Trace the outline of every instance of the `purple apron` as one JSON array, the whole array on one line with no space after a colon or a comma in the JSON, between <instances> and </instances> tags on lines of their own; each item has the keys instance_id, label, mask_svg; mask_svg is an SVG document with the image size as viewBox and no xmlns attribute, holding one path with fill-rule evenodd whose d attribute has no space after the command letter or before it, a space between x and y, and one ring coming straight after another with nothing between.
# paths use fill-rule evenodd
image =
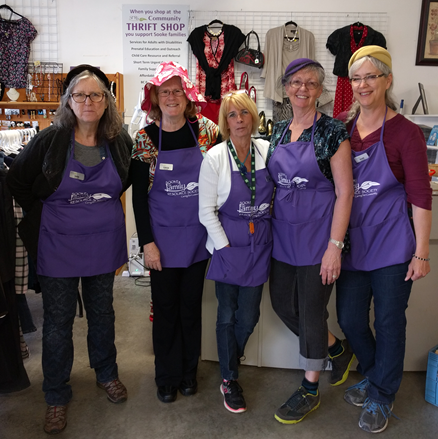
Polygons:
<instances>
[{"instance_id":1,"label":"purple apron","mask_svg":"<svg viewBox=\"0 0 438 439\"><path fill-rule=\"evenodd\" d=\"M219 219L230 243L230 247L225 247L219 250L214 250L206 278L225 283L247 287L255 287L261 285L267 281L269 273L272 247L272 240L270 206L274 187L266 168L256 171L256 196L254 206L251 208L251 192L243 180L239 171L233 171L230 153L228 150L229 163L231 174L231 186L229 196L218 212ZM254 222L254 234L249 233L249 221Z\"/></svg>"},{"instance_id":2,"label":"purple apron","mask_svg":"<svg viewBox=\"0 0 438 439\"><path fill-rule=\"evenodd\" d=\"M210 255L206 248L207 232L203 225L199 221L199 196L198 192L200 167L203 159L196 137L189 121L187 122L196 143L195 147L165 151L161 150L162 127L160 123L158 154L153 185L149 193L149 208L154 241L160 252L162 267L178 267L185 268L199 261L208 259Z\"/></svg>"},{"instance_id":3,"label":"purple apron","mask_svg":"<svg viewBox=\"0 0 438 439\"><path fill-rule=\"evenodd\" d=\"M324 176L319 167L315 155L313 143L317 117L316 112L313 124L311 142L293 142L286 144L280 144L290 125L287 126L268 164L268 169L276 187L272 222L273 234L273 256L276 260L297 266L315 265L321 263L330 235L334 206L336 198L333 184Z\"/></svg>"},{"instance_id":4,"label":"purple apron","mask_svg":"<svg viewBox=\"0 0 438 439\"><path fill-rule=\"evenodd\" d=\"M383 141L383 137L386 115L382 125L380 141L363 151L358 152L352 151L352 157L354 188L354 197L351 214L349 229L351 244L351 252L346 255L342 263L342 269L368 271L410 261L415 249L415 239L408 215L407 208L407 197L403 184L396 179L388 163ZM350 135L352 134L356 125L357 117L353 125Z\"/></svg>"},{"instance_id":5,"label":"purple apron","mask_svg":"<svg viewBox=\"0 0 438 439\"><path fill-rule=\"evenodd\" d=\"M126 231L123 210L120 198L122 187L121 181L106 144L106 159L91 167L84 166L74 158L74 134L73 132L71 152L62 180L57 190L43 202L37 261L37 273L48 277L86 277L113 272L127 261Z\"/></svg>"}]
</instances>

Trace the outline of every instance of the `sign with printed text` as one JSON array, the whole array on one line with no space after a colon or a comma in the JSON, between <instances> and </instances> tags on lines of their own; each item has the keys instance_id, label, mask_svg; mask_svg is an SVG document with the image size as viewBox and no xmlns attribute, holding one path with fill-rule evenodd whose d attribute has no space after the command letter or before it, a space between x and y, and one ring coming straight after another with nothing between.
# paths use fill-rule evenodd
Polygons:
<instances>
[{"instance_id":1,"label":"sign with printed text","mask_svg":"<svg viewBox=\"0 0 438 439\"><path fill-rule=\"evenodd\" d=\"M161 4L157 5L143 4L141 5L123 5L123 43L124 93L126 113L127 118L132 116L134 108L138 101L140 92L149 78L153 77L157 66L164 61L176 61L187 69L188 53L188 46L187 39L189 35L188 23L189 5L173 5Z\"/></svg>"}]
</instances>

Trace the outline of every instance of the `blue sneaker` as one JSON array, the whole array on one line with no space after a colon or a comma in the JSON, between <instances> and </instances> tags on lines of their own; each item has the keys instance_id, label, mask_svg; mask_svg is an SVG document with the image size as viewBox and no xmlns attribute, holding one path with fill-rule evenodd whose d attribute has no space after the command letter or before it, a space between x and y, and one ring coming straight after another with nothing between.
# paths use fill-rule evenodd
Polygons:
<instances>
[{"instance_id":1,"label":"blue sneaker","mask_svg":"<svg viewBox=\"0 0 438 439\"><path fill-rule=\"evenodd\" d=\"M385 404L381 404L374 402L367 398L363 405L362 411L359 420L359 427L363 430L367 432L374 433L379 433L383 431L387 428L388 422L389 417L393 416L397 418L392 412L392 405Z\"/></svg>"},{"instance_id":2,"label":"blue sneaker","mask_svg":"<svg viewBox=\"0 0 438 439\"><path fill-rule=\"evenodd\" d=\"M369 384L368 379L365 379L360 382L350 387L345 391L344 396L344 400L350 404L355 406L362 407L368 396L368 388Z\"/></svg>"}]
</instances>

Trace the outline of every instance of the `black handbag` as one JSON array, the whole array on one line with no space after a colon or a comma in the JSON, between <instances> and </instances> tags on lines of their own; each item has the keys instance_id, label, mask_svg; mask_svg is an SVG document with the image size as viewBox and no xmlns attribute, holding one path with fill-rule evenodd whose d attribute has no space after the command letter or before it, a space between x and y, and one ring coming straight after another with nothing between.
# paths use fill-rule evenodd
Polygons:
<instances>
[{"instance_id":1,"label":"black handbag","mask_svg":"<svg viewBox=\"0 0 438 439\"><path fill-rule=\"evenodd\" d=\"M260 43L258 35L255 31L250 31L246 36L244 43L244 48L239 51L235 57L235 61L249 66L258 68L262 68L264 64L264 56L260 49ZM255 35L257 39L257 49L253 49L249 48L250 38L251 34Z\"/></svg>"}]
</instances>

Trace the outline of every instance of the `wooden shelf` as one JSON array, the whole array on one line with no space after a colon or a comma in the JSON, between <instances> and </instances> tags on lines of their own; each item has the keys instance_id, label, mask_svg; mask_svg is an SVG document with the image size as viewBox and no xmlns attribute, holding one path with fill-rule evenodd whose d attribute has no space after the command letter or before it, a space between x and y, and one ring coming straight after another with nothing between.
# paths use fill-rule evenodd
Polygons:
<instances>
[{"instance_id":1,"label":"wooden shelf","mask_svg":"<svg viewBox=\"0 0 438 439\"><path fill-rule=\"evenodd\" d=\"M12 108L16 107L25 108L41 108L45 107L56 108L59 106L59 102L55 101L46 101L48 102L42 101L32 102L12 101L8 102L0 101L0 107L3 108L7 108L11 107Z\"/></svg>"}]
</instances>

